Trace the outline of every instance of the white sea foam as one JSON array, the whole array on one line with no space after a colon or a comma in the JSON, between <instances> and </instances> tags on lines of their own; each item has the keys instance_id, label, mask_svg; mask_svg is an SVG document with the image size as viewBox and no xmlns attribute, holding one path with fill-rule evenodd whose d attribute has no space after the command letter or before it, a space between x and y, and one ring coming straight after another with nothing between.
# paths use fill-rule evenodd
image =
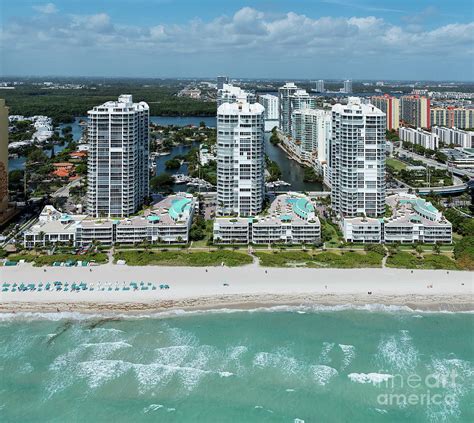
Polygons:
<instances>
[{"instance_id":1,"label":"white sea foam","mask_svg":"<svg viewBox=\"0 0 474 423\"><path fill-rule=\"evenodd\" d=\"M333 343L328 342L324 342L323 345L322 350L319 357L319 362L323 364L327 364L331 363L332 359L331 360L330 354L335 344Z\"/></svg>"},{"instance_id":2,"label":"white sea foam","mask_svg":"<svg viewBox=\"0 0 474 423\"><path fill-rule=\"evenodd\" d=\"M34 369L30 362L29 364L28 362L20 366L20 367L18 370L18 372L22 374L26 374L31 373Z\"/></svg>"},{"instance_id":3,"label":"white sea foam","mask_svg":"<svg viewBox=\"0 0 474 423\"><path fill-rule=\"evenodd\" d=\"M437 403L430 403L426 409L427 417L432 421L451 421L459 418L461 414L460 403L463 397L471 391L474 380L474 370L470 362L456 358L445 358L447 359L434 358L427 367L431 377L430 383L439 389L444 400Z\"/></svg>"},{"instance_id":4,"label":"white sea foam","mask_svg":"<svg viewBox=\"0 0 474 423\"><path fill-rule=\"evenodd\" d=\"M163 405L159 404L150 404L149 406L144 408L143 411L145 414L151 411L156 411L164 407Z\"/></svg>"},{"instance_id":5,"label":"white sea foam","mask_svg":"<svg viewBox=\"0 0 474 423\"><path fill-rule=\"evenodd\" d=\"M339 344L339 346L343 353L344 357L341 365L340 370L343 370L347 368L352 362L355 356L355 347L352 345Z\"/></svg>"},{"instance_id":6,"label":"white sea foam","mask_svg":"<svg viewBox=\"0 0 474 423\"><path fill-rule=\"evenodd\" d=\"M277 369L283 373L289 375L294 375L299 373L303 370L303 366L298 360L293 357L289 356L287 351L280 349L274 353L264 352L260 352L255 355L253 362L253 367L266 368L272 368Z\"/></svg>"},{"instance_id":7,"label":"white sea foam","mask_svg":"<svg viewBox=\"0 0 474 423\"><path fill-rule=\"evenodd\" d=\"M94 350L94 354L106 355L118 349L126 348L130 348L133 346L127 342L121 341L107 341L105 342L97 342L83 343L82 346Z\"/></svg>"},{"instance_id":8,"label":"white sea foam","mask_svg":"<svg viewBox=\"0 0 474 423\"><path fill-rule=\"evenodd\" d=\"M219 372L219 375L222 377L229 377L234 375L234 373L230 372L223 371Z\"/></svg>"},{"instance_id":9,"label":"white sea foam","mask_svg":"<svg viewBox=\"0 0 474 423\"><path fill-rule=\"evenodd\" d=\"M398 372L407 371L413 371L418 363L418 351L414 346L411 338L407 330L401 330L398 334L385 337L379 343L377 351L377 359L379 363L379 367L384 369L388 367L390 369Z\"/></svg>"},{"instance_id":10,"label":"white sea foam","mask_svg":"<svg viewBox=\"0 0 474 423\"><path fill-rule=\"evenodd\" d=\"M310 371L312 375L313 380L319 385L324 386L332 379L338 375L338 371L331 367L324 365L310 365Z\"/></svg>"},{"instance_id":11,"label":"white sea foam","mask_svg":"<svg viewBox=\"0 0 474 423\"><path fill-rule=\"evenodd\" d=\"M96 360L92 361L86 361L78 363L76 369L76 375L87 380L88 385L91 389L95 389L116 378L127 372L132 366L132 364L121 360Z\"/></svg>"},{"instance_id":12,"label":"white sea foam","mask_svg":"<svg viewBox=\"0 0 474 423\"><path fill-rule=\"evenodd\" d=\"M364 384L370 383L376 385L386 381L394 377L389 374L373 373L350 373L347 377L353 382Z\"/></svg>"},{"instance_id":13,"label":"white sea foam","mask_svg":"<svg viewBox=\"0 0 474 423\"><path fill-rule=\"evenodd\" d=\"M330 312L335 311L355 310L371 312L376 312L397 313L401 312L423 314L474 314L474 310L462 311L436 310L427 310L413 309L407 306L402 306L378 304L354 305L356 304L344 304L331 306L327 305L316 305L285 305L266 307L260 307L252 309L226 308L220 308L201 310L189 310L177 309L164 311L153 313L145 312L134 314L115 312L84 313L78 312L32 312L0 313L0 322L4 321L19 320L44 320L57 321L64 320L81 321L94 320L106 318L114 318L124 320L131 320L154 319L176 317L187 315L212 314L248 313L263 312L295 312L302 311L308 313Z\"/></svg>"},{"instance_id":14,"label":"white sea foam","mask_svg":"<svg viewBox=\"0 0 474 423\"><path fill-rule=\"evenodd\" d=\"M172 346L163 347L155 349L156 357L156 361L165 364L180 364L188 357L195 353L196 347L188 345L174 345Z\"/></svg>"}]
</instances>

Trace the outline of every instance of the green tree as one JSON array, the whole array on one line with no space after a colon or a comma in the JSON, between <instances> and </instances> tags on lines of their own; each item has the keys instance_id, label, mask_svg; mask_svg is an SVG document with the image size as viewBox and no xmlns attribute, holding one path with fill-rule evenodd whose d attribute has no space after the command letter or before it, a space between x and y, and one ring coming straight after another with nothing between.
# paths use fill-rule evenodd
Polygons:
<instances>
[{"instance_id":1,"label":"green tree","mask_svg":"<svg viewBox=\"0 0 474 423\"><path fill-rule=\"evenodd\" d=\"M166 161L165 164L166 169L173 170L179 169L181 166L181 161L177 158L176 157Z\"/></svg>"},{"instance_id":2,"label":"green tree","mask_svg":"<svg viewBox=\"0 0 474 423\"><path fill-rule=\"evenodd\" d=\"M170 192L172 187L174 183L174 180L172 176L166 173L162 173L162 174L153 177L150 181L150 186L153 192Z\"/></svg>"}]
</instances>

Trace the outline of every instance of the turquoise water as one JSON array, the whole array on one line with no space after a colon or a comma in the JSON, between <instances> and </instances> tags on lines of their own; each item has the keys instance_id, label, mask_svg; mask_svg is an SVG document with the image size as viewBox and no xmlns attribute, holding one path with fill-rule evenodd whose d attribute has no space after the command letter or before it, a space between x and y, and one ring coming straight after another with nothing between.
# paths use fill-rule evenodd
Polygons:
<instances>
[{"instance_id":1,"label":"turquoise water","mask_svg":"<svg viewBox=\"0 0 474 423\"><path fill-rule=\"evenodd\" d=\"M99 316L64 315L4 316L0 317L0 422L105 422L146 421L180 422L411 422L474 421L472 385L473 379L473 315L465 313L423 313L403 311L376 311L345 309L278 308L270 310L188 313L142 317L118 317L109 320ZM403 404L387 397L392 394L414 395L417 404ZM437 404L418 404L428 392ZM441 381L454 370L456 377L447 379L443 387ZM410 375L411 387L405 386Z\"/></svg>"}]
</instances>

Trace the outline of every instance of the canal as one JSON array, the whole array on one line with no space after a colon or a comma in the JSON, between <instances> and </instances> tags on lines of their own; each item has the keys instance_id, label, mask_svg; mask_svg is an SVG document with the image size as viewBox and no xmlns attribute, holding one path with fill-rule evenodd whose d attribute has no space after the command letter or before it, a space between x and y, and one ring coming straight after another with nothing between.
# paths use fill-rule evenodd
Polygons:
<instances>
[{"instance_id":1,"label":"canal","mask_svg":"<svg viewBox=\"0 0 474 423\"><path fill-rule=\"evenodd\" d=\"M304 170L296 161L290 160L282 149L270 143L270 135L268 132L265 136L265 142L266 154L279 165L282 173L281 179L291 184L289 187L281 187L281 190L310 191L322 191L323 187L321 183L312 183L304 182ZM182 116L175 117L165 116L151 116L150 121L156 124L182 126L193 125L197 126L202 120L210 127L216 127L216 117ZM173 148L169 155L156 157L156 173L159 174L165 172L172 174L181 173L187 174L187 165L183 164L180 169L174 170L165 170L165 162L170 159L179 155L185 155L191 148L199 146L197 142L189 145L181 145ZM73 123L62 124L58 127L72 126L73 140L78 141L82 134L83 127L78 123L82 120L86 120L88 117L83 116L76 117ZM25 160L24 156L17 159L10 159L9 164L10 170L19 169L23 169ZM54 148L55 152L61 151L65 146L55 145ZM179 184L176 189L181 190L187 186Z\"/></svg>"}]
</instances>

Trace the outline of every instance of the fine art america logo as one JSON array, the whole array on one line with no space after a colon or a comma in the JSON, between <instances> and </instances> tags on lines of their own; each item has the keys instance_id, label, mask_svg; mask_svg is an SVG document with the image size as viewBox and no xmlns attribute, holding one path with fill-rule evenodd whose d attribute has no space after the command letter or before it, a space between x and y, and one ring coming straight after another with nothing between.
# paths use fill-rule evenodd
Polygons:
<instances>
[{"instance_id":1,"label":"fine art america logo","mask_svg":"<svg viewBox=\"0 0 474 423\"><path fill-rule=\"evenodd\" d=\"M423 377L415 373L407 375L387 375L379 374L379 379L373 381L373 385L385 391L377 396L377 401L379 405L386 406L397 406L401 407L412 406L420 406L441 405L445 404L448 406L455 404L456 399L449 389L457 387L461 377L454 369L448 375L430 374Z\"/></svg>"}]
</instances>

